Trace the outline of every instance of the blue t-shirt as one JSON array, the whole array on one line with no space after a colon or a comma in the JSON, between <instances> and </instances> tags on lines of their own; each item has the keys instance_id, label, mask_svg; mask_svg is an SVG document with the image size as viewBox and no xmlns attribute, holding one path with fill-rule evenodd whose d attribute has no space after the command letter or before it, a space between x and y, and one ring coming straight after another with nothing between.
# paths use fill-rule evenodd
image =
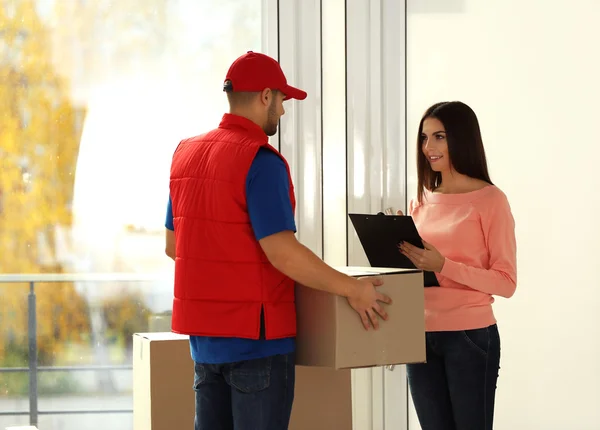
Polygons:
<instances>
[{"instance_id":1,"label":"blue t-shirt","mask_svg":"<svg viewBox=\"0 0 600 430\"><path fill-rule=\"evenodd\" d=\"M284 231L296 231L296 227L291 202L289 196L289 182L286 166L279 156L270 150L261 147L253 161L246 179L246 196L248 210L252 227L257 240ZM233 338L190 336L190 345L192 358L196 363L215 364L229 363L266 357L281 354L287 354L293 352L295 348L295 339L291 338L272 340L258 340ZM169 198L165 225L167 229L174 230L171 198Z\"/></svg>"}]
</instances>

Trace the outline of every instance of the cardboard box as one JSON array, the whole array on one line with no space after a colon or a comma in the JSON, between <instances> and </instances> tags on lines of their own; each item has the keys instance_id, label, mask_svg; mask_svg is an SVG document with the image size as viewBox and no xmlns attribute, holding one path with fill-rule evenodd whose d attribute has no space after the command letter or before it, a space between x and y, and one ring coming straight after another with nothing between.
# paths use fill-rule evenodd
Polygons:
<instances>
[{"instance_id":1,"label":"cardboard box","mask_svg":"<svg viewBox=\"0 0 600 430\"><path fill-rule=\"evenodd\" d=\"M332 368L296 366L295 396L288 430L353 430L353 411L351 369L336 370Z\"/></svg>"},{"instance_id":2,"label":"cardboard box","mask_svg":"<svg viewBox=\"0 0 600 430\"><path fill-rule=\"evenodd\" d=\"M389 316L388 321L380 321L379 330L365 330L358 315L350 306L345 298L298 285L296 289L297 331L297 365L324 367L342 369L424 362L426 358L425 350L424 291L422 271L410 269L394 269L349 267L337 269L351 276L359 277L368 276L383 276L384 283L378 290L392 298L394 304L385 306Z\"/></svg>"},{"instance_id":3,"label":"cardboard box","mask_svg":"<svg viewBox=\"0 0 600 430\"><path fill-rule=\"evenodd\" d=\"M195 407L195 396L192 388L194 379L194 367L190 352L189 337L167 332L165 333L134 333L133 352L133 412L134 430L159 430L194 429Z\"/></svg>"},{"instance_id":4,"label":"cardboard box","mask_svg":"<svg viewBox=\"0 0 600 430\"><path fill-rule=\"evenodd\" d=\"M365 330L357 314L348 304L345 298L299 286L296 293L298 322L297 357L295 398L289 430L353 430L352 375L350 368L355 368L425 361L424 300L422 272L414 270L359 268L341 268L340 270L352 276L384 276L384 285L378 289L389 295L395 302L387 308L389 321L381 321L379 331ZM134 430L192 429L194 422L193 363L190 356L188 337L169 333L134 334Z\"/></svg>"}]
</instances>

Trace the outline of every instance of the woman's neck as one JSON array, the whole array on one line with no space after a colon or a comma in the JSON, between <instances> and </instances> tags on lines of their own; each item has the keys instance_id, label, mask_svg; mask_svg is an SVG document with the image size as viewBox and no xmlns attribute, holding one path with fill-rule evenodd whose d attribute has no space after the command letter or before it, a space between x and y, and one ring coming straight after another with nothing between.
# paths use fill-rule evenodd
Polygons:
<instances>
[{"instance_id":1,"label":"woman's neck","mask_svg":"<svg viewBox=\"0 0 600 430\"><path fill-rule=\"evenodd\" d=\"M459 173L455 171L450 171L446 172L442 172L442 180L440 186L435 189L434 192L449 194L455 194L469 192L483 187L487 184L485 182Z\"/></svg>"}]
</instances>

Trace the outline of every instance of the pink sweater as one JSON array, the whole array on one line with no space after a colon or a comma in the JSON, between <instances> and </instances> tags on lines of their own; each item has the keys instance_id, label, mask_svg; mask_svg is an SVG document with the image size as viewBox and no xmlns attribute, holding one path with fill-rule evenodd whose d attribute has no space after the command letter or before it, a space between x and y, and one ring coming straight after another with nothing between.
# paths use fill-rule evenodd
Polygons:
<instances>
[{"instance_id":1,"label":"pink sweater","mask_svg":"<svg viewBox=\"0 0 600 430\"><path fill-rule=\"evenodd\" d=\"M493 296L512 297L516 288L516 245L514 220L505 194L496 186L488 186L479 190L462 194L444 194L425 192L422 205L412 200L409 206L409 213L413 218L421 237L435 247L446 258L442 271L436 274L440 287L425 288L425 309L426 331L449 331L473 329L486 327L496 322L492 308Z\"/></svg>"}]
</instances>

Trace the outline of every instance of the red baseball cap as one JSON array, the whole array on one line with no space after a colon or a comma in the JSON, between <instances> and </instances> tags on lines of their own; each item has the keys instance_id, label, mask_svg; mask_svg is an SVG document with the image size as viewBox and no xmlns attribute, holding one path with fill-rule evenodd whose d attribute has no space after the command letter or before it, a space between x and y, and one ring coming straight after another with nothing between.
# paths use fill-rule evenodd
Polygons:
<instances>
[{"instance_id":1,"label":"red baseball cap","mask_svg":"<svg viewBox=\"0 0 600 430\"><path fill-rule=\"evenodd\" d=\"M224 92L259 92L267 88L280 91L286 96L284 100L293 99L304 100L307 96L306 92L292 86L288 85L286 78L278 62L274 59L264 54L249 51L234 61L230 67L227 73L223 88Z\"/></svg>"}]
</instances>

